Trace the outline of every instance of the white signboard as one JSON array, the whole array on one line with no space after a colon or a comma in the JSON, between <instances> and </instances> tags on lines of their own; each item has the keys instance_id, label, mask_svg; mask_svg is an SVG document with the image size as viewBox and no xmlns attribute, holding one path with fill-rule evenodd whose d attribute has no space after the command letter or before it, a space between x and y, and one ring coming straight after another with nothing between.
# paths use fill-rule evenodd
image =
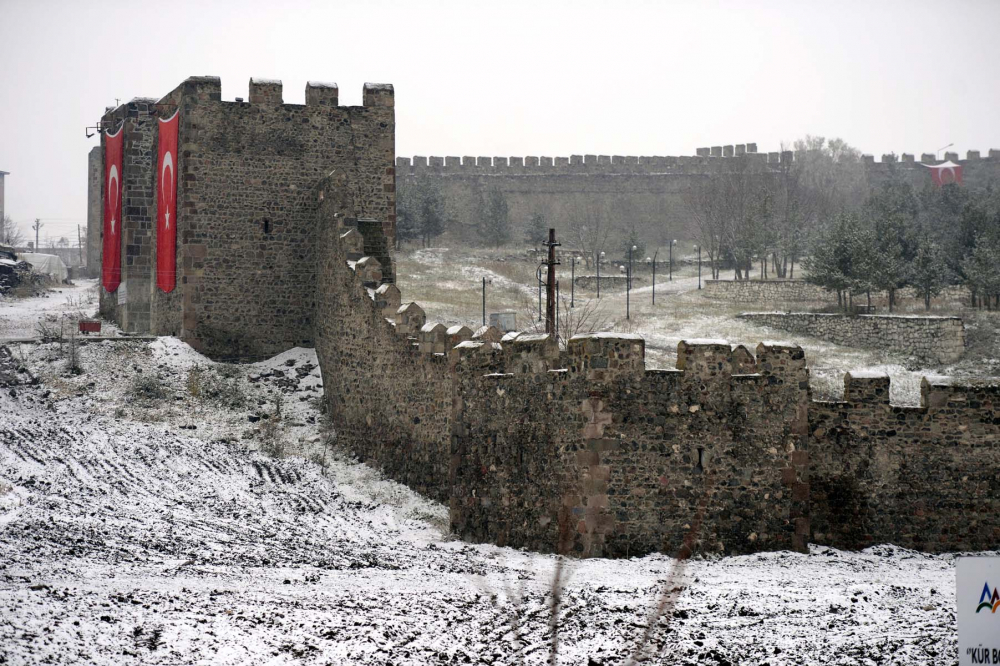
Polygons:
<instances>
[{"instance_id":1,"label":"white signboard","mask_svg":"<svg viewBox=\"0 0 1000 666\"><path fill-rule=\"evenodd\" d=\"M119 286L117 290L117 301L118 305L122 305L127 303L127 282L122 282Z\"/></svg>"},{"instance_id":2,"label":"white signboard","mask_svg":"<svg viewBox=\"0 0 1000 666\"><path fill-rule=\"evenodd\" d=\"M989 664L1000 665L1000 557L963 557L958 560L956 573L958 642L959 664L965 666Z\"/></svg>"}]
</instances>

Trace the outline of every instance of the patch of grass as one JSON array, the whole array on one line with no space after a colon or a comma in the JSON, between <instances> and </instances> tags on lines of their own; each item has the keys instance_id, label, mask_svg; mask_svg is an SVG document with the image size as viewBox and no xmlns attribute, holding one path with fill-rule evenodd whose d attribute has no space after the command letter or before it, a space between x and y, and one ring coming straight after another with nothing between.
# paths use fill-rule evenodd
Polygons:
<instances>
[{"instance_id":1,"label":"patch of grass","mask_svg":"<svg viewBox=\"0 0 1000 666\"><path fill-rule=\"evenodd\" d=\"M83 373L83 369L80 362L79 346L75 329L71 329L69 336L67 348L67 373L74 375L79 375Z\"/></svg>"},{"instance_id":2,"label":"patch of grass","mask_svg":"<svg viewBox=\"0 0 1000 666\"><path fill-rule=\"evenodd\" d=\"M139 374L134 377L126 394L133 400L139 403L149 404L155 402L164 400L168 397L168 393L162 381L154 375L150 374Z\"/></svg>"},{"instance_id":3,"label":"patch of grass","mask_svg":"<svg viewBox=\"0 0 1000 666\"><path fill-rule=\"evenodd\" d=\"M35 325L35 330L38 337L44 342L50 342L60 340L62 335L62 329L60 319L54 315L46 315L38 320Z\"/></svg>"},{"instance_id":4,"label":"patch of grass","mask_svg":"<svg viewBox=\"0 0 1000 666\"><path fill-rule=\"evenodd\" d=\"M217 406L233 410L240 410L246 408L249 403L249 398L241 382L239 369L230 366L220 365L206 368L196 365L188 373L186 380L186 388L189 395L194 398L204 400Z\"/></svg>"},{"instance_id":5,"label":"patch of grass","mask_svg":"<svg viewBox=\"0 0 1000 666\"><path fill-rule=\"evenodd\" d=\"M286 448L283 435L282 420L283 394L277 393L274 413L259 427L260 445L261 452L273 458L281 458L285 456Z\"/></svg>"}]
</instances>

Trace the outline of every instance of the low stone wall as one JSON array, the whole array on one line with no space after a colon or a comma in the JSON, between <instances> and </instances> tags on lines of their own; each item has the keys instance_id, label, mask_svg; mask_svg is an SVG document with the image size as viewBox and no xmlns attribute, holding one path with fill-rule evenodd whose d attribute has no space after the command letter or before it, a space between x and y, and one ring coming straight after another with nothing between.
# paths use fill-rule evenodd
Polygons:
<instances>
[{"instance_id":1,"label":"low stone wall","mask_svg":"<svg viewBox=\"0 0 1000 666\"><path fill-rule=\"evenodd\" d=\"M622 291L626 290L628 280L627 276L621 275L602 275L600 277L601 288L611 291ZM598 281L596 275L581 275L574 278L574 282L577 288L593 290L596 290ZM633 276L632 281L633 290L643 285L644 279Z\"/></svg>"},{"instance_id":2,"label":"low stone wall","mask_svg":"<svg viewBox=\"0 0 1000 666\"><path fill-rule=\"evenodd\" d=\"M915 356L919 359L936 363L951 363L961 359L965 348L965 332L963 320L957 317L933 317L878 315L863 315L857 316L817 313L742 313L738 317L769 327L804 334L845 345L890 350Z\"/></svg>"},{"instance_id":3,"label":"low stone wall","mask_svg":"<svg viewBox=\"0 0 1000 666\"><path fill-rule=\"evenodd\" d=\"M819 286L800 280L776 279L778 280L708 280L704 282L703 297L741 303L796 302L836 302L836 293L827 291Z\"/></svg>"},{"instance_id":4,"label":"low stone wall","mask_svg":"<svg viewBox=\"0 0 1000 666\"><path fill-rule=\"evenodd\" d=\"M705 280L702 293L704 297L738 303L785 303L808 302L837 303L837 293L802 280L794 279L774 279L772 280ZM967 303L971 295L969 289L962 285L951 285L943 288L932 302ZM905 287L896 291L895 297L897 303L914 300L922 303L922 298L913 287ZM888 292L871 292L872 303L879 312L884 311L888 306ZM854 294L854 305L861 305L867 302L867 294Z\"/></svg>"}]
</instances>

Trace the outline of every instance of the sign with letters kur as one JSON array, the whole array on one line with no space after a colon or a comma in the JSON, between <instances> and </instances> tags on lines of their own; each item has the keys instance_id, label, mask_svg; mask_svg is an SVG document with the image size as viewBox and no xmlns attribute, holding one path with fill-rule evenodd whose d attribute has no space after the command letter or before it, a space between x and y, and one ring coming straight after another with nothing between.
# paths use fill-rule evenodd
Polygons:
<instances>
[{"instance_id":1,"label":"sign with letters kur","mask_svg":"<svg viewBox=\"0 0 1000 666\"><path fill-rule=\"evenodd\" d=\"M958 559L956 571L958 643L959 666L1000 665L1000 557L963 557Z\"/></svg>"}]
</instances>

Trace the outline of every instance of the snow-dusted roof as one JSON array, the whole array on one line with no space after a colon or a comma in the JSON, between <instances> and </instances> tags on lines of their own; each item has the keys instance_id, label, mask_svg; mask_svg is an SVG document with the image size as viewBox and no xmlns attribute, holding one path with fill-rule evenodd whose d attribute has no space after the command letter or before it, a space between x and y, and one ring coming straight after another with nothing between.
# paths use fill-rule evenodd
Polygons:
<instances>
[{"instance_id":1,"label":"snow-dusted roof","mask_svg":"<svg viewBox=\"0 0 1000 666\"><path fill-rule=\"evenodd\" d=\"M767 340L760 343L766 347L787 347L794 348L799 347L798 343L790 341L772 340Z\"/></svg>"},{"instance_id":2,"label":"snow-dusted roof","mask_svg":"<svg viewBox=\"0 0 1000 666\"><path fill-rule=\"evenodd\" d=\"M521 334L516 338L515 342L519 343L526 342L538 342L546 340L550 338L549 334L543 333L534 333L532 334Z\"/></svg>"},{"instance_id":3,"label":"snow-dusted roof","mask_svg":"<svg viewBox=\"0 0 1000 666\"><path fill-rule=\"evenodd\" d=\"M860 370L852 370L847 373L852 379L880 379L884 378L888 380L889 376L885 371L862 369Z\"/></svg>"}]
</instances>

